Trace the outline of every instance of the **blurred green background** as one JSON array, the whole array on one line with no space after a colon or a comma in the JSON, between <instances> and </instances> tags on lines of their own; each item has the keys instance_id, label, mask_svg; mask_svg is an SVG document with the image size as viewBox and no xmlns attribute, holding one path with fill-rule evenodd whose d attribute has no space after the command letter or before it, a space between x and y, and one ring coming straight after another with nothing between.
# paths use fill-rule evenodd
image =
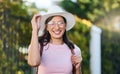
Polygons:
<instances>
[{"instance_id":1,"label":"blurred green background","mask_svg":"<svg viewBox=\"0 0 120 74\"><path fill-rule=\"evenodd\" d=\"M82 65L82 74L90 74L90 66L89 68L90 62L89 47L90 33L90 29L93 24L101 28L102 29L101 42L101 56L102 74L120 74L120 26L120 0L76 0L76 2L74 2L70 0L63 0L55 3L57 4L67 11L71 12L72 13L76 16L76 24L74 28L68 32L67 32L70 39L75 43L81 48L83 60ZM31 39L31 23L30 23L32 16L36 13L43 12L41 11L46 11L46 9L39 8L38 9L34 3L30 3L29 5L25 5L26 1L20 0L0 0L0 74L32 74L32 69L27 63L27 49Z\"/></svg>"}]
</instances>

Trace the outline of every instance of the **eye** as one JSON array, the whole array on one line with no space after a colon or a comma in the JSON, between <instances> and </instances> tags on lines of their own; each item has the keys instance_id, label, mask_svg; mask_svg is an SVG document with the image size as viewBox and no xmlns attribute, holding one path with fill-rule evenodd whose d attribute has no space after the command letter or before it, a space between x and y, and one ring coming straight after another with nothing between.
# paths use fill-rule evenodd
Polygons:
<instances>
[{"instance_id":1,"label":"eye","mask_svg":"<svg viewBox=\"0 0 120 74\"><path fill-rule=\"evenodd\" d=\"M65 22L61 22L61 21L56 24L61 25L65 24L63 23Z\"/></svg>"},{"instance_id":2,"label":"eye","mask_svg":"<svg viewBox=\"0 0 120 74\"><path fill-rule=\"evenodd\" d=\"M50 21L49 23L48 21L48 25L54 25L54 22Z\"/></svg>"}]
</instances>

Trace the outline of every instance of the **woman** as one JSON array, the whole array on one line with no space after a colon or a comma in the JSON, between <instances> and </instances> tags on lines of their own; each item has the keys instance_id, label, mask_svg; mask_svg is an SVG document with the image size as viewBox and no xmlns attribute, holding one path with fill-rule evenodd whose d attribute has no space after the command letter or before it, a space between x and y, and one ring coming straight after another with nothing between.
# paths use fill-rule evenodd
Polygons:
<instances>
[{"instance_id":1,"label":"woman","mask_svg":"<svg viewBox=\"0 0 120 74\"><path fill-rule=\"evenodd\" d=\"M48 12L44 15L42 15L42 16L38 14L34 15L31 21L32 27L32 35L31 42L29 47L28 58L28 64L30 65L38 68L38 74L81 74L81 70L80 67L82 59L81 54L81 53L80 49L67 38L66 31L70 30L74 25L75 23L75 19L73 15L69 13L64 11L60 8L56 6L55 6L50 9L48 9Z\"/></svg>"}]
</instances>

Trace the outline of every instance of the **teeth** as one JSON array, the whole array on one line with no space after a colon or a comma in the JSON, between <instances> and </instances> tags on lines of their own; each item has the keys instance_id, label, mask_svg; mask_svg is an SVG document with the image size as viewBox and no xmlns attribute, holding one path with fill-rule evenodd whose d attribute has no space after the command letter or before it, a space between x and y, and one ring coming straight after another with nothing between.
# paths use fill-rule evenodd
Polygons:
<instances>
[{"instance_id":1,"label":"teeth","mask_svg":"<svg viewBox=\"0 0 120 74\"><path fill-rule=\"evenodd\" d=\"M60 34L60 31L54 31L55 34Z\"/></svg>"}]
</instances>

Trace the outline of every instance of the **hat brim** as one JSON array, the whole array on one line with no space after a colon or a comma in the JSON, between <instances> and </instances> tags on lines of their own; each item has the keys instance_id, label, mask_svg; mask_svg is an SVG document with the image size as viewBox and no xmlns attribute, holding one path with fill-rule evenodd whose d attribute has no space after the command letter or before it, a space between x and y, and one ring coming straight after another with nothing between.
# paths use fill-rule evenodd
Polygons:
<instances>
[{"instance_id":1,"label":"hat brim","mask_svg":"<svg viewBox=\"0 0 120 74\"><path fill-rule=\"evenodd\" d=\"M47 19L52 16L57 16L55 15L63 16L66 20L67 21L66 28L67 31L71 29L75 24L75 18L71 13L65 12L61 12L57 13L53 13L44 15L41 16L40 22L40 26L39 35L40 37L43 33L45 28L45 23L46 19Z\"/></svg>"}]
</instances>

